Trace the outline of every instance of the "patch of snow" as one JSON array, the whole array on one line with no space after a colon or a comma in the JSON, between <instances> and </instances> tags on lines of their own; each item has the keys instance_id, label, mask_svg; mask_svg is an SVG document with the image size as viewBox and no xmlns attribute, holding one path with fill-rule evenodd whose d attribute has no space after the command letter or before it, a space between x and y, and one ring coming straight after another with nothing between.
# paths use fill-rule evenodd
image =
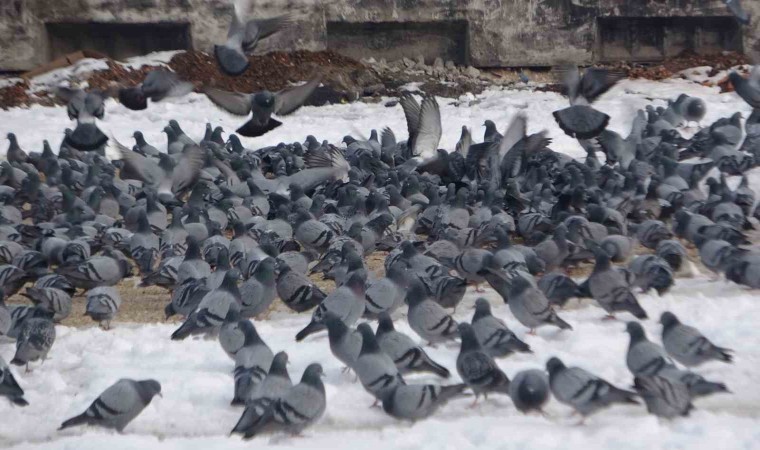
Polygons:
<instances>
[{"instance_id":1,"label":"patch of snow","mask_svg":"<svg viewBox=\"0 0 760 450\"><path fill-rule=\"evenodd\" d=\"M23 82L23 79L15 77L10 77L8 78L0 78L0 89L11 86Z\"/></svg>"},{"instance_id":2,"label":"patch of snow","mask_svg":"<svg viewBox=\"0 0 760 450\"><path fill-rule=\"evenodd\" d=\"M588 418L585 425L579 427L569 408L552 399L546 408L547 416L520 414L506 397L493 396L469 410L472 397L452 401L431 418L412 425L396 421L370 405L374 401L330 353L325 332L296 344L294 334L309 321L311 315L276 312L266 320L256 321L257 331L273 350L289 352L291 378L298 381L304 368L314 360L324 364L328 408L323 418L300 438L262 436L249 443L228 435L243 410L229 405L233 392L232 362L214 339L169 340L174 324L139 325L117 324L111 331L57 327L57 339L47 361L29 373L14 369L31 405L21 409L0 401L3 426L0 430L0 442L14 449L147 449L258 448L274 441L278 448L380 449L384 448L433 450L490 448L557 449L611 449L694 448L755 449L760 435L760 392L757 388L760 348L757 344L760 307L756 294L729 282L711 282L701 275L693 279L680 279L668 295L638 295L651 320L642 322L650 338L659 343L661 327L656 320L665 309L675 312L684 322L694 325L717 344L735 349L735 364L709 363L695 370L706 378L725 382L733 393L695 400L696 409L689 417L666 422L648 414L643 406L617 405ZM515 321L507 307L493 290L480 295L470 290L455 316L458 321L471 320L474 299L483 295L493 304L493 312L533 348L534 354L518 354L496 361L511 378L520 370L543 367L549 358L556 355L568 364L581 366L624 389L633 382L624 360L628 342L624 321L602 321L603 311L586 301L569 305L560 315L574 327L573 332L541 327L536 336L525 335L528 330ZM98 394L121 377L157 379L162 385L163 398L156 397L148 408L127 427L123 435L95 428L79 427L60 432L55 431L62 421L85 410ZM449 381L422 374L406 376L407 383L459 383L455 368L459 345L451 344L426 349L433 358L453 371ZM395 317L396 328L415 337L404 317ZM13 356L13 345L0 343L0 353L7 361Z\"/></svg>"},{"instance_id":3,"label":"patch of snow","mask_svg":"<svg viewBox=\"0 0 760 450\"><path fill-rule=\"evenodd\" d=\"M128 58L125 62L118 62L122 65L127 68L135 70L139 69L145 66L166 66L175 55L186 52L183 50L171 50L167 51L163 51L153 52L145 55Z\"/></svg>"},{"instance_id":4,"label":"patch of snow","mask_svg":"<svg viewBox=\"0 0 760 450\"><path fill-rule=\"evenodd\" d=\"M30 91L34 93L43 90L48 90L54 87L62 85L67 85L73 82L77 83L87 78L87 76L93 72L108 69L107 61L103 59L84 58L69 66L53 70L35 77L30 80Z\"/></svg>"}]
</instances>

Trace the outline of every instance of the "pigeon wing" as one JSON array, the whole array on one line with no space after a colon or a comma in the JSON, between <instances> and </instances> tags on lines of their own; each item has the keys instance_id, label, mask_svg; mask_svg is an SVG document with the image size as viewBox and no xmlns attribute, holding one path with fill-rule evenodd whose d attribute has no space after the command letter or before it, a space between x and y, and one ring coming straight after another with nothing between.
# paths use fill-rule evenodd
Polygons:
<instances>
[{"instance_id":1,"label":"pigeon wing","mask_svg":"<svg viewBox=\"0 0 760 450\"><path fill-rule=\"evenodd\" d=\"M314 91L321 84L321 77L318 77L304 84L288 88L280 91L275 94L275 102L274 113L280 116L288 115L294 112L302 106L307 101Z\"/></svg>"},{"instance_id":2,"label":"pigeon wing","mask_svg":"<svg viewBox=\"0 0 760 450\"><path fill-rule=\"evenodd\" d=\"M203 91L209 99L217 106L232 114L240 116L247 116L251 111L251 95L242 93L226 91L210 87L206 87Z\"/></svg>"},{"instance_id":3,"label":"pigeon wing","mask_svg":"<svg viewBox=\"0 0 760 450\"><path fill-rule=\"evenodd\" d=\"M414 141L413 150L413 154L417 156L421 155L430 156L435 154L442 135L442 131L440 111L439 105L433 96L426 96L423 100L420 108L419 127Z\"/></svg>"}]
</instances>

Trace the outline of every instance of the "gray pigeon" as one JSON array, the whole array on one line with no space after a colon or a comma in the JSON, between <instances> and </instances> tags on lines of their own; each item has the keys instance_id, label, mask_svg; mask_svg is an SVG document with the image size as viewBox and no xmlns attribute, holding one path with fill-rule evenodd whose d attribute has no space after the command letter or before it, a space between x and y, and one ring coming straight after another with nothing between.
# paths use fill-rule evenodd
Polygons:
<instances>
[{"instance_id":1,"label":"gray pigeon","mask_svg":"<svg viewBox=\"0 0 760 450\"><path fill-rule=\"evenodd\" d=\"M460 323L458 328L461 339L461 346L456 365L459 374L463 381L472 389L476 396L475 403L482 393L487 398L489 392L508 394L509 390L510 380L498 366L490 355L483 350L470 324Z\"/></svg>"},{"instance_id":2,"label":"gray pigeon","mask_svg":"<svg viewBox=\"0 0 760 450\"><path fill-rule=\"evenodd\" d=\"M519 339L506 325L503 321L492 314L490 303L484 298L478 298L475 303L475 312L471 324L477 338L484 350L492 357L501 357L509 355L516 352L532 353L529 345Z\"/></svg>"},{"instance_id":3,"label":"gray pigeon","mask_svg":"<svg viewBox=\"0 0 760 450\"><path fill-rule=\"evenodd\" d=\"M10 331L13 324L13 320L12 315L10 310L5 303L5 297L4 290L0 287L0 337L7 336Z\"/></svg>"},{"instance_id":4,"label":"gray pigeon","mask_svg":"<svg viewBox=\"0 0 760 450\"><path fill-rule=\"evenodd\" d=\"M214 55L220 69L226 74L232 76L241 75L249 66L249 61L246 55L253 52L259 40L267 37L290 26L292 22L291 15L284 15L266 19L254 19L250 18L253 1L248 0L234 2L233 16L229 28L226 42L221 45L214 45Z\"/></svg>"},{"instance_id":5,"label":"gray pigeon","mask_svg":"<svg viewBox=\"0 0 760 450\"><path fill-rule=\"evenodd\" d=\"M275 269L276 261L272 258L265 258L258 263L254 269L251 275L240 287L241 298L242 302L241 309L241 314L245 317L255 317L260 315L267 311L275 299L277 294L275 276Z\"/></svg>"},{"instance_id":6,"label":"gray pigeon","mask_svg":"<svg viewBox=\"0 0 760 450\"><path fill-rule=\"evenodd\" d=\"M597 302L610 316L619 311L627 311L640 319L646 319L647 315L630 289L628 281L623 273L612 266L609 255L602 249L597 246L592 248L596 256L596 262L593 271L585 283L591 295Z\"/></svg>"},{"instance_id":7,"label":"gray pigeon","mask_svg":"<svg viewBox=\"0 0 760 450\"><path fill-rule=\"evenodd\" d=\"M173 72L160 68L148 72L142 82L136 86L129 88L123 88L119 90L119 97L120 103L130 109L137 110L141 110L146 108L148 98L154 102L158 102L167 98L177 97L181 97L191 92L194 88L193 84L182 80ZM141 140L145 145L140 147L148 147L140 133L140 139L135 136L139 143Z\"/></svg>"},{"instance_id":8,"label":"gray pigeon","mask_svg":"<svg viewBox=\"0 0 760 450\"><path fill-rule=\"evenodd\" d=\"M56 272L63 276L71 282L75 287L85 289L90 289L101 286L112 286L117 284L132 271L127 260L109 256L93 256L87 260L74 265L59 267Z\"/></svg>"},{"instance_id":9,"label":"gray pigeon","mask_svg":"<svg viewBox=\"0 0 760 450\"><path fill-rule=\"evenodd\" d=\"M273 403L284 396L293 386L287 370L288 356L286 352L279 352L274 356L268 373L262 382L255 387L247 400L245 409L238 422L233 429L231 433L245 434L249 428L253 426Z\"/></svg>"},{"instance_id":10,"label":"gray pigeon","mask_svg":"<svg viewBox=\"0 0 760 450\"><path fill-rule=\"evenodd\" d=\"M259 335L252 321L247 319L241 320L239 315L233 313L228 315L220 330L219 337L219 341L223 349L228 356L234 360L237 353L245 347L260 345L265 345Z\"/></svg>"},{"instance_id":11,"label":"gray pigeon","mask_svg":"<svg viewBox=\"0 0 760 450\"><path fill-rule=\"evenodd\" d=\"M348 282L328 295L324 299L314 311L310 323L303 329L297 333L296 340L299 341L314 333L325 329L324 320L325 313L331 312L340 319L347 325L352 325L360 318L364 311L365 306L364 295L364 281L358 274L354 274L349 278Z\"/></svg>"},{"instance_id":12,"label":"gray pigeon","mask_svg":"<svg viewBox=\"0 0 760 450\"><path fill-rule=\"evenodd\" d=\"M265 378L270 369L274 357L271 350L263 340L259 339L249 345L243 347L237 351L235 356L234 383L234 396L231 405L240 405L244 404L254 390L256 386L262 382Z\"/></svg>"},{"instance_id":13,"label":"gray pigeon","mask_svg":"<svg viewBox=\"0 0 760 450\"><path fill-rule=\"evenodd\" d=\"M34 304L54 312L54 321L59 322L68 317L71 311L72 303L70 295L64 291L59 289L50 287L46 288L28 287L24 295L31 300ZM1 327L0 328L0 335L3 334Z\"/></svg>"},{"instance_id":14,"label":"gray pigeon","mask_svg":"<svg viewBox=\"0 0 760 450\"><path fill-rule=\"evenodd\" d=\"M570 136L580 139L590 139L599 135L606 127L610 120L609 116L594 109L589 105L615 85L622 75L602 69L594 68L586 69L582 77L577 66L569 66L559 70L566 93L569 98L571 106L553 113L556 120L562 130Z\"/></svg>"},{"instance_id":15,"label":"gray pigeon","mask_svg":"<svg viewBox=\"0 0 760 450\"><path fill-rule=\"evenodd\" d=\"M20 387L5 361L1 356L0 358L0 396L8 398L14 405L21 406L26 406L30 403L24 398L24 390Z\"/></svg>"},{"instance_id":16,"label":"gray pigeon","mask_svg":"<svg viewBox=\"0 0 760 450\"><path fill-rule=\"evenodd\" d=\"M708 381L700 375L690 371L678 369L677 367L670 365L661 370L657 375L679 383L682 383L686 385L692 398L707 396L717 393L731 393L724 383Z\"/></svg>"},{"instance_id":17,"label":"gray pigeon","mask_svg":"<svg viewBox=\"0 0 760 450\"><path fill-rule=\"evenodd\" d=\"M634 380L634 387L646 404L649 412L657 416L667 418L672 418L682 416L687 416L693 407L687 386L683 383L659 376L637 376Z\"/></svg>"},{"instance_id":18,"label":"gray pigeon","mask_svg":"<svg viewBox=\"0 0 760 450\"><path fill-rule=\"evenodd\" d=\"M656 255L665 260L670 266L674 272L678 272L682 268L683 262L688 260L688 254L684 246L679 241L671 239L672 240L664 240L659 242L656 249Z\"/></svg>"},{"instance_id":19,"label":"gray pigeon","mask_svg":"<svg viewBox=\"0 0 760 450\"><path fill-rule=\"evenodd\" d=\"M87 315L100 324L106 330L110 329L110 324L117 312L121 303L121 299L117 290L112 287L97 287L87 292L86 297L87 299L85 315Z\"/></svg>"},{"instance_id":20,"label":"gray pigeon","mask_svg":"<svg viewBox=\"0 0 760 450\"><path fill-rule=\"evenodd\" d=\"M655 375L667 367L676 367L662 347L648 340L642 326L637 322L628 322L626 328L627 333L630 335L630 341L627 353L626 362L629 369L634 376L648 376Z\"/></svg>"},{"instance_id":21,"label":"gray pigeon","mask_svg":"<svg viewBox=\"0 0 760 450\"><path fill-rule=\"evenodd\" d=\"M361 323L357 328L362 337L362 344L360 352L355 362L351 367L357 375L363 386L366 391L375 396L377 400L382 400L387 393L398 385L406 384L396 365L389 355L382 351L369 324L365 323Z\"/></svg>"},{"instance_id":22,"label":"gray pigeon","mask_svg":"<svg viewBox=\"0 0 760 450\"><path fill-rule=\"evenodd\" d=\"M374 318L384 313L391 313L397 309L403 302L405 295L404 287L407 283L406 278L406 271L401 266L396 264L391 266L384 277L370 282L365 292L365 299L366 303L365 316L369 318Z\"/></svg>"},{"instance_id":23,"label":"gray pigeon","mask_svg":"<svg viewBox=\"0 0 760 450\"><path fill-rule=\"evenodd\" d=\"M572 330L572 326L560 318L553 309L543 292L521 275L517 275L511 282L509 287L508 304L510 310L517 320L532 331L536 328L545 325L553 325L563 329L568 329Z\"/></svg>"},{"instance_id":24,"label":"gray pigeon","mask_svg":"<svg viewBox=\"0 0 760 450\"><path fill-rule=\"evenodd\" d=\"M669 290L674 285L674 274L668 262L656 255L639 255L632 260L628 269L635 275L635 285L639 287L645 292L654 289L661 295Z\"/></svg>"},{"instance_id":25,"label":"gray pigeon","mask_svg":"<svg viewBox=\"0 0 760 450\"><path fill-rule=\"evenodd\" d=\"M299 434L306 428L317 421L324 414L326 407L325 389L321 379L324 375L321 365L313 363L306 368L299 384L292 388L280 398L274 401L247 430L244 435L245 438L250 438L265 431L282 431L292 434Z\"/></svg>"},{"instance_id":26,"label":"gray pigeon","mask_svg":"<svg viewBox=\"0 0 760 450\"><path fill-rule=\"evenodd\" d=\"M560 359L553 357L547 363L547 368L551 390L555 398L562 403L566 404L585 417L615 403L625 403L638 404L635 398L638 394L617 388L608 382L578 367L566 367Z\"/></svg>"},{"instance_id":27,"label":"gray pigeon","mask_svg":"<svg viewBox=\"0 0 760 450\"><path fill-rule=\"evenodd\" d=\"M414 384L410 385L398 385L392 390L388 391L383 399L382 409L392 417L413 422L427 418L453 398L460 396L467 385L461 384L446 386Z\"/></svg>"},{"instance_id":28,"label":"gray pigeon","mask_svg":"<svg viewBox=\"0 0 760 450\"><path fill-rule=\"evenodd\" d=\"M305 274L294 271L284 261L278 261L276 271L277 275L276 286L278 296L287 307L296 312L302 312L310 309L320 304L325 299L326 294L308 278Z\"/></svg>"},{"instance_id":29,"label":"gray pigeon","mask_svg":"<svg viewBox=\"0 0 760 450\"><path fill-rule=\"evenodd\" d=\"M213 332L220 328L228 314L239 314L240 308L240 294L236 283L240 273L234 269L228 271L221 286L217 289L211 291L204 296L197 308L171 336L172 340L181 340L191 335Z\"/></svg>"},{"instance_id":30,"label":"gray pigeon","mask_svg":"<svg viewBox=\"0 0 760 450\"><path fill-rule=\"evenodd\" d=\"M572 278L561 272L551 272L543 275L538 281L537 286L549 300L553 305L564 306L570 298L576 297L580 296L579 286Z\"/></svg>"},{"instance_id":31,"label":"gray pigeon","mask_svg":"<svg viewBox=\"0 0 760 450\"><path fill-rule=\"evenodd\" d=\"M331 312L328 311L325 315L324 322L327 327L330 349L335 357L349 368L353 366L360 353L362 346L362 337L361 333L347 326L341 319Z\"/></svg>"},{"instance_id":32,"label":"gray pigeon","mask_svg":"<svg viewBox=\"0 0 760 450\"><path fill-rule=\"evenodd\" d=\"M518 372L510 383L509 392L510 397L518 410L524 413L532 411L542 412L542 409L549 399L550 393L549 381L545 372L537 369L532 369Z\"/></svg>"},{"instance_id":33,"label":"gray pigeon","mask_svg":"<svg viewBox=\"0 0 760 450\"><path fill-rule=\"evenodd\" d=\"M59 430L84 424L101 426L115 429L120 432L149 405L155 395L161 395L161 384L153 379L139 381L128 379L121 379L108 388L89 406L85 412L63 422Z\"/></svg>"},{"instance_id":34,"label":"gray pigeon","mask_svg":"<svg viewBox=\"0 0 760 450\"><path fill-rule=\"evenodd\" d=\"M402 373L413 372L430 372L447 379L450 375L449 370L432 360L423 349L414 342L409 336L396 330L392 320L388 313L381 313L378 319L378 325L375 336L382 351L388 354Z\"/></svg>"},{"instance_id":35,"label":"gray pigeon","mask_svg":"<svg viewBox=\"0 0 760 450\"><path fill-rule=\"evenodd\" d=\"M165 318L167 319L176 314L178 314L186 318L195 310L205 296L209 291L205 279L187 278L172 291L172 295L170 303L165 308Z\"/></svg>"},{"instance_id":36,"label":"gray pigeon","mask_svg":"<svg viewBox=\"0 0 760 450\"><path fill-rule=\"evenodd\" d=\"M236 133L248 137L259 137L283 124L272 118L271 115L285 116L294 112L306 102L321 82L321 78L318 77L304 84L287 88L277 92L263 91L251 94L245 94L208 87L204 90L207 97L217 106L234 115L245 116L252 114L251 118L243 125L237 129Z\"/></svg>"},{"instance_id":37,"label":"gray pigeon","mask_svg":"<svg viewBox=\"0 0 760 450\"><path fill-rule=\"evenodd\" d=\"M130 246L129 248L130 254L142 273L146 274L151 272L158 258L158 253L160 244L158 236L153 233L145 211L141 210L138 217L137 225L137 229L130 239Z\"/></svg>"},{"instance_id":38,"label":"gray pigeon","mask_svg":"<svg viewBox=\"0 0 760 450\"><path fill-rule=\"evenodd\" d=\"M44 361L54 342L56 337L55 326L52 319L54 313L37 307L32 311L32 316L25 319L16 343L16 352L13 359L11 360L11 364L20 366L26 365L28 370L29 363L41 359Z\"/></svg>"},{"instance_id":39,"label":"gray pigeon","mask_svg":"<svg viewBox=\"0 0 760 450\"><path fill-rule=\"evenodd\" d=\"M440 305L430 299L425 288L421 282L415 280L410 284L405 301L409 306L408 314L407 318L410 326L420 337L433 344L450 340L454 340L458 335L457 323Z\"/></svg>"},{"instance_id":40,"label":"gray pigeon","mask_svg":"<svg viewBox=\"0 0 760 450\"><path fill-rule=\"evenodd\" d=\"M736 18L740 23L746 26L750 25L751 16L742 6L740 0L723 0L729 10Z\"/></svg>"},{"instance_id":41,"label":"gray pigeon","mask_svg":"<svg viewBox=\"0 0 760 450\"><path fill-rule=\"evenodd\" d=\"M730 363L733 358L729 349L716 346L699 332L696 328L682 324L673 312L664 312L661 317L660 322L663 326L662 335L662 342L667 353L684 366L691 367L697 366L709 361L714 360Z\"/></svg>"}]
</instances>

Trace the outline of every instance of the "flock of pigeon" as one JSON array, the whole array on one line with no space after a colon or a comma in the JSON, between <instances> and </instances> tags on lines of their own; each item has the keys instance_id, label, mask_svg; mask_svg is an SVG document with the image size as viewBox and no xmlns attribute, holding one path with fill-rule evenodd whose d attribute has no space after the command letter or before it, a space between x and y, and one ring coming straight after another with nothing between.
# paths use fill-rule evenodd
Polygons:
<instances>
[{"instance_id":1,"label":"flock of pigeon","mask_svg":"<svg viewBox=\"0 0 760 450\"><path fill-rule=\"evenodd\" d=\"M696 248L702 265L734 282L760 288L760 251L746 247L756 198L743 173L760 163L760 69L755 68L748 79L730 74L737 93L756 110L743 126L739 114L721 119L685 139L679 128L704 117L707 106L701 99L682 95L663 108L650 107L636 115L626 138L606 128L610 118L590 105L620 78L602 69L560 69L571 106L554 113L560 127L588 151L584 161L551 150L545 133L526 134L527 117L518 114L503 134L488 120L483 142L476 143L466 127L453 152L437 148L442 134L439 106L434 97L403 94L399 101L407 120L409 140L398 142L390 128L363 141L347 136L340 148L310 136L305 141L250 150L233 133L225 142L222 128L208 125L203 140L195 143L173 119L166 127L167 149L159 152L137 130L131 150L98 130L95 120L105 113L101 94L79 90L61 90L77 130L68 131L57 156L45 141L43 152L25 153L11 133L7 159L0 170L0 279L3 299L22 292L34 305L0 305L0 337L16 341L12 365L28 367L55 352L56 323L68 317L77 288L87 297L87 314L107 329L122 303L115 285L139 272L143 286L159 285L171 293L165 315L185 318L170 339L215 336L235 364L233 404L245 407L232 431L248 437L275 430L297 434L321 418L327 407L320 363L309 364L297 385L290 380L287 352L273 353L250 319L264 315L277 299L296 313L311 311L311 322L295 336L296 342L323 333L332 351L390 417L411 421L424 420L453 397L508 395L520 412L541 411L551 395L584 417L617 403L644 404L651 414L668 418L688 415L695 398L730 391L722 382L703 379L693 368L715 361L731 363L733 355L669 312L662 313L662 346L649 340L637 320L626 322L630 340L626 361L633 378L632 389L618 387L579 367L568 367L550 354L545 368L518 372L511 380L494 360L529 351L534 329L548 325L570 333L574 327L560 316L569 298L589 298L613 320L616 314L651 320L636 299L636 292L666 292L689 263L688 245ZM162 391L158 381L122 379L102 393L85 412L62 423L61 429L86 423L122 430ZM216 105L253 117L240 130L257 136L280 124L270 116L295 111L319 84L318 80L283 92L246 95L205 90ZM245 22L236 13L227 43L214 49L222 70L242 74L254 43L286 25L287 18ZM463 299L467 286L489 284L504 300L515 319L530 331L525 342L492 313L488 299L477 298L471 323L457 322L450 313ZM422 341L432 346L461 344L455 367L461 384L407 384L404 374L425 371L449 379L450 369L433 360L418 341L394 328L397 320L405 320ZM169 71L157 70L119 96L159 100L189 89ZM23 391L7 364L0 359L0 394L17 406L27 405ZM366 265L367 255L385 251L384 276L376 278ZM593 271L581 283L567 274L566 268L593 262ZM326 294L309 277L318 274L335 281L336 289ZM729 175L743 177L735 191L726 184ZM122 155L114 161L103 157L106 146ZM652 250L636 257L638 245Z\"/></svg>"}]
</instances>

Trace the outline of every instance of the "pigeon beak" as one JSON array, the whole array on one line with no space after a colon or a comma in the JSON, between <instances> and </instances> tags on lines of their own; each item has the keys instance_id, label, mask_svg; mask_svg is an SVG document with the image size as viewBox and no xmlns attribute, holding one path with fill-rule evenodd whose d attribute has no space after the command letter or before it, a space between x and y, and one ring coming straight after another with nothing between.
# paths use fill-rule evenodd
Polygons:
<instances>
[{"instance_id":1,"label":"pigeon beak","mask_svg":"<svg viewBox=\"0 0 760 450\"><path fill-rule=\"evenodd\" d=\"M157 395L161 397L162 399L163 397L163 395L160 391Z\"/></svg>"}]
</instances>

